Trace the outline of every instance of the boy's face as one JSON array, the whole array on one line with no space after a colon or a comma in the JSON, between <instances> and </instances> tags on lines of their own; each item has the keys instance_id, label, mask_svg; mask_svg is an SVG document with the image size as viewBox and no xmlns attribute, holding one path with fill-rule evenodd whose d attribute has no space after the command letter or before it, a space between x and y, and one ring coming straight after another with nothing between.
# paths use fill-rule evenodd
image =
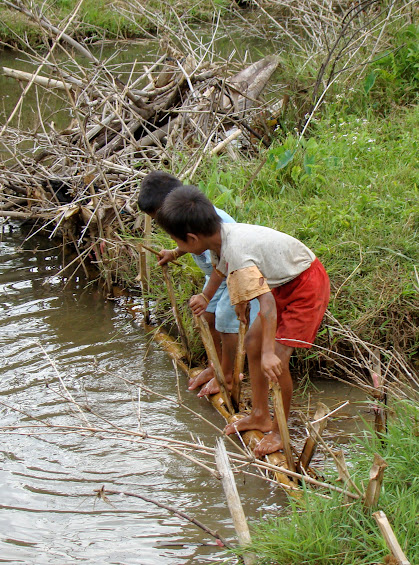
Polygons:
<instances>
[{"instance_id":1,"label":"boy's face","mask_svg":"<svg viewBox=\"0 0 419 565\"><path fill-rule=\"evenodd\" d=\"M180 251L187 253L193 253L199 255L209 248L204 238L198 234L192 234L188 233L186 241L177 238L171 235L171 237L176 243Z\"/></svg>"}]
</instances>

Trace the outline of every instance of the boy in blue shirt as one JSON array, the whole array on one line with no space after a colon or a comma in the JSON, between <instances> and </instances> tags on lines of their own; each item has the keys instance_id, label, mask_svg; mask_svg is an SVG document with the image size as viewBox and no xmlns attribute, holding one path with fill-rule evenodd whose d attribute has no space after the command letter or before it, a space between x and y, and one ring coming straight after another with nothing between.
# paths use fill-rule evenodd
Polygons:
<instances>
[{"instance_id":1,"label":"boy in blue shirt","mask_svg":"<svg viewBox=\"0 0 419 565\"><path fill-rule=\"evenodd\" d=\"M219 283L219 278L213 269L210 256L210 252L207 250L198 255L192 254L196 263L205 274L205 284L201 293L193 296L190 300L190 304L197 315L203 315L208 323L227 383L231 383L232 379L238 338L239 322L234 308L231 304L226 282ZM154 218L168 194L180 187L184 186L181 181L172 175L162 171L153 171L142 180L138 202L139 209ZM193 390L205 384L198 394L199 397L219 392L218 385L214 377L213 367L208 367L195 378L189 382L189 390ZM177 248L172 250L165 249L160 251L158 264L163 265L185 254ZM235 220L224 211L213 206L222 223L235 223ZM258 313L258 301L252 301L250 312L250 325Z\"/></svg>"}]
</instances>

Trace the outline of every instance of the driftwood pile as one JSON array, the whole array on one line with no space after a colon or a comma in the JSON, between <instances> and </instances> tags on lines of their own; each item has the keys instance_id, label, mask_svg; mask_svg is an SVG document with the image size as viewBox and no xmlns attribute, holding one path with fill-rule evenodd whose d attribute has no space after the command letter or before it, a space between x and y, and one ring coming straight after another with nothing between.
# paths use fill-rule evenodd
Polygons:
<instances>
[{"instance_id":1,"label":"driftwood pile","mask_svg":"<svg viewBox=\"0 0 419 565\"><path fill-rule=\"evenodd\" d=\"M0 217L35 220L52 234L64 236L65 241L74 245L81 261L93 250L99 267L112 271L110 262L121 254L119 234L142 227L136 204L139 182L150 170L165 168L190 182L204 156L228 151L233 159L240 154L250 156L259 150L261 143L269 144L268 128L260 129L268 110L266 104L260 101L260 95L278 64L278 56L269 56L234 74L225 63L215 64L192 52L182 53L167 42L160 46L164 53L152 65L144 66L142 74L138 74L138 62L133 63L129 79L122 81L114 70L115 65L107 65L99 60L87 49L61 32L61 41L67 41L78 56L69 55L64 63L61 54L58 62L52 54L55 44L39 63L36 73L28 73L2 67L2 73L25 84L20 100L0 131ZM68 126L60 131L43 116L46 110L38 105L38 125L34 131L24 131L14 126L13 116L25 106L25 93L36 88L38 100L47 91L60 97L69 116ZM102 257L105 241L107 258ZM80 55L88 62L80 64Z\"/></svg>"}]
</instances>

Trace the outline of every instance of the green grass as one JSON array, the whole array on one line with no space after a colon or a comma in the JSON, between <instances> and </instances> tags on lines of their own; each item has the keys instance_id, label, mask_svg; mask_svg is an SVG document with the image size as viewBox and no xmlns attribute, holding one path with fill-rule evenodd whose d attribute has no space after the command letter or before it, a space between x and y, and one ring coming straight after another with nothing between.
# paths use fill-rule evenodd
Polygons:
<instances>
[{"instance_id":1,"label":"green grass","mask_svg":"<svg viewBox=\"0 0 419 565\"><path fill-rule=\"evenodd\" d=\"M394 344L412 352L417 348L417 330L414 326L418 313L414 266L418 264L419 195L419 173L417 157L419 141L419 107L399 108L393 115L383 118L368 112L363 115L329 111L313 125L309 140L297 149L292 160L280 169L284 149L294 152L298 138L291 136L267 152L269 159L250 186L247 181L259 163L223 163L222 158L210 162L201 179L200 186L214 202L220 204L239 221L265 225L293 235L311 247L324 263L330 275L332 286L331 311L343 324L348 324L364 338L387 345Z\"/></svg>"},{"instance_id":2,"label":"green grass","mask_svg":"<svg viewBox=\"0 0 419 565\"><path fill-rule=\"evenodd\" d=\"M223 208L238 221L265 225L293 235L312 248L325 265L331 279L332 293L329 307L334 316L344 325L349 325L362 339L387 347L395 347L414 359L418 346L418 294L414 268L419 262L418 236L419 224L419 175L417 158L419 133L419 106L400 109L385 118L369 113L356 115L330 111L312 127L310 141L297 150L293 159L286 167L277 169L276 148L282 146L281 142L264 154L271 156L252 183L247 187L251 174L258 169L259 162L233 162L223 157L209 160L193 180L217 206ZM189 296L201 289L203 277L190 258L183 257L184 269L174 268L173 275L177 283L179 304L191 336L195 334L187 304ZM152 287L162 311L168 306L164 288L159 283L161 270L152 262ZM157 229L154 244L170 248L175 244ZM294 149L297 138L290 136L285 143ZM312 174L306 174L308 154ZM325 336L317 340L325 345Z\"/></svg>"},{"instance_id":3,"label":"green grass","mask_svg":"<svg viewBox=\"0 0 419 565\"><path fill-rule=\"evenodd\" d=\"M419 543L417 534L419 502L419 450L418 407L408 402L403 402L396 406L390 421L387 436L380 443L371 431L363 441L362 450L356 443L352 447L352 461L351 474L358 486L367 485L374 453L379 453L387 463L382 490L377 508L365 511L359 501L344 505L340 495L334 495L328 500L314 496L306 491L300 500L291 498L289 507L284 515L264 519L253 525L252 532L253 543L249 550L257 555L257 564L294 565L363 565L382 564L389 552L371 511L380 510L384 511L403 550L412 564L419 562Z\"/></svg>"},{"instance_id":4,"label":"green grass","mask_svg":"<svg viewBox=\"0 0 419 565\"><path fill-rule=\"evenodd\" d=\"M196 20L211 21L215 9L222 10L230 5L229 0L216 0L215 5L212 0L199 1L192 3L184 1L170 0L163 2L156 0L143 4L148 11L148 16L140 13L132 13L130 7L125 4L123 0L119 2L113 2L109 0L85 0L79 11L76 19L67 32L77 39L82 40L120 39L149 37L149 33L154 33L158 26L158 15L162 16L167 24L176 23L175 13L181 14L184 21L192 21ZM27 33L31 47L44 45L45 38L44 33L39 26L24 15L16 11L0 6L0 42L6 45L25 48L25 44L22 39ZM61 22L66 21L73 12L77 4L77 0L51 0L47 3L37 2L42 8L43 14L54 24L59 26Z\"/></svg>"}]
</instances>

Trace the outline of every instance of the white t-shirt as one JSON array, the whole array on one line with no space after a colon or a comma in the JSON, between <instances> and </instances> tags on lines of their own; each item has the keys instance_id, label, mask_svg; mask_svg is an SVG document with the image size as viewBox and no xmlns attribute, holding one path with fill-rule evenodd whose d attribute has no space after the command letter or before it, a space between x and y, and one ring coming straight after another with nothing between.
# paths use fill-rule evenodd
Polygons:
<instances>
[{"instance_id":1,"label":"white t-shirt","mask_svg":"<svg viewBox=\"0 0 419 565\"><path fill-rule=\"evenodd\" d=\"M263 226L236 223L234 224L221 224L221 258L213 257L217 271L227 277L227 283L232 304L252 299L290 281L309 268L316 256L310 249L297 239L284 233Z\"/></svg>"}]
</instances>

